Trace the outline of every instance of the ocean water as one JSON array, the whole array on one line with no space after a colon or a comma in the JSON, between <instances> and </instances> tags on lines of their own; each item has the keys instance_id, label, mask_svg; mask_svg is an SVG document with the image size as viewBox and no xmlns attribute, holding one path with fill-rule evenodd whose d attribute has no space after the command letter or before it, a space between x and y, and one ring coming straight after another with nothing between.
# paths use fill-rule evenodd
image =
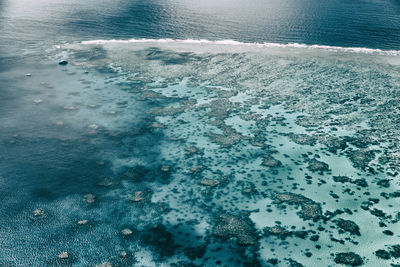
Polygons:
<instances>
[{"instance_id":1,"label":"ocean water","mask_svg":"<svg viewBox=\"0 0 400 267\"><path fill-rule=\"evenodd\" d=\"M398 266L400 262L400 185L399 180L400 92L400 4L396 1L239 1L85 1L0 1L0 200L0 266ZM58 65L61 60L69 61L67 65Z\"/></svg>"}]
</instances>

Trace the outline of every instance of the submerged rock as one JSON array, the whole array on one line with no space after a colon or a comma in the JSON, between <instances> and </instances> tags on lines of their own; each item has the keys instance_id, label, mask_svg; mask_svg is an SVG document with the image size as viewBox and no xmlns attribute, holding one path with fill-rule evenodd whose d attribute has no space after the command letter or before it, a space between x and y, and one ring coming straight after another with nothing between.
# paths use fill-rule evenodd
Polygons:
<instances>
[{"instance_id":1,"label":"submerged rock","mask_svg":"<svg viewBox=\"0 0 400 267\"><path fill-rule=\"evenodd\" d=\"M87 194L84 196L84 200L88 203L90 204L95 202L95 195L91 194Z\"/></svg>"},{"instance_id":2,"label":"submerged rock","mask_svg":"<svg viewBox=\"0 0 400 267\"><path fill-rule=\"evenodd\" d=\"M99 125L95 124L91 124L87 127L92 130L97 130L99 127Z\"/></svg>"},{"instance_id":3,"label":"submerged rock","mask_svg":"<svg viewBox=\"0 0 400 267\"><path fill-rule=\"evenodd\" d=\"M109 262L104 262L102 263L95 266L97 267L112 267L113 265Z\"/></svg>"},{"instance_id":4,"label":"submerged rock","mask_svg":"<svg viewBox=\"0 0 400 267\"><path fill-rule=\"evenodd\" d=\"M301 145L305 145L314 146L316 143L317 139L312 136L310 136L306 134L298 134L290 133L292 134L288 134L289 138L294 142Z\"/></svg>"},{"instance_id":5,"label":"submerged rock","mask_svg":"<svg viewBox=\"0 0 400 267\"><path fill-rule=\"evenodd\" d=\"M242 136L238 134L233 133L227 134L228 133L222 134L217 134L212 133L208 134L208 136L212 141L218 144L222 147L230 147L238 143L242 138Z\"/></svg>"},{"instance_id":6,"label":"submerged rock","mask_svg":"<svg viewBox=\"0 0 400 267\"><path fill-rule=\"evenodd\" d=\"M64 66L68 64L68 61L64 60L62 60L57 63L60 65L64 65Z\"/></svg>"},{"instance_id":7,"label":"submerged rock","mask_svg":"<svg viewBox=\"0 0 400 267\"><path fill-rule=\"evenodd\" d=\"M219 185L219 181L217 180L209 179L205 178L201 180L200 183L200 184L205 186L214 187L218 185Z\"/></svg>"},{"instance_id":8,"label":"submerged rock","mask_svg":"<svg viewBox=\"0 0 400 267\"><path fill-rule=\"evenodd\" d=\"M320 237L319 235L314 235L310 237L310 240L314 242L318 241Z\"/></svg>"},{"instance_id":9,"label":"submerged rock","mask_svg":"<svg viewBox=\"0 0 400 267\"><path fill-rule=\"evenodd\" d=\"M202 165L197 165L199 166L195 166L191 168L190 169L190 173L195 174L193 173L198 173L204 170L205 167Z\"/></svg>"},{"instance_id":10,"label":"submerged rock","mask_svg":"<svg viewBox=\"0 0 400 267\"><path fill-rule=\"evenodd\" d=\"M349 177L345 176L333 176L333 180L336 182L344 183L351 182L351 179Z\"/></svg>"},{"instance_id":11,"label":"submerged rock","mask_svg":"<svg viewBox=\"0 0 400 267\"><path fill-rule=\"evenodd\" d=\"M246 195L250 195L253 191L253 189L251 188L244 188L242 192L242 193Z\"/></svg>"},{"instance_id":12,"label":"submerged rock","mask_svg":"<svg viewBox=\"0 0 400 267\"><path fill-rule=\"evenodd\" d=\"M238 244L243 245L253 245L257 244L258 240L258 236L253 224L249 218L242 216L237 216L229 214L223 214L219 216L217 225L214 227L213 234L215 236L225 240L233 237L237 238Z\"/></svg>"},{"instance_id":13,"label":"submerged rock","mask_svg":"<svg viewBox=\"0 0 400 267\"><path fill-rule=\"evenodd\" d=\"M388 179L381 179L377 182L377 186L378 185L382 187L389 188L390 186L390 180Z\"/></svg>"},{"instance_id":14,"label":"submerged rock","mask_svg":"<svg viewBox=\"0 0 400 267\"><path fill-rule=\"evenodd\" d=\"M326 171L329 171L329 165L327 163L320 161L319 161L315 159L310 159L308 163L309 163L308 169L313 172L317 172L322 173Z\"/></svg>"},{"instance_id":15,"label":"submerged rock","mask_svg":"<svg viewBox=\"0 0 400 267\"><path fill-rule=\"evenodd\" d=\"M277 236L282 239L287 239L285 238L292 235L292 232L291 232L284 228L280 226L274 226L272 227L267 227L263 229L265 235L267 236L272 235Z\"/></svg>"},{"instance_id":16,"label":"submerged rock","mask_svg":"<svg viewBox=\"0 0 400 267\"><path fill-rule=\"evenodd\" d=\"M69 105L65 105L63 108L66 110L77 110L77 107L75 106Z\"/></svg>"},{"instance_id":17,"label":"submerged rock","mask_svg":"<svg viewBox=\"0 0 400 267\"><path fill-rule=\"evenodd\" d=\"M89 221L85 219L86 220L82 220L78 221L78 225L86 225Z\"/></svg>"},{"instance_id":18,"label":"submerged rock","mask_svg":"<svg viewBox=\"0 0 400 267\"><path fill-rule=\"evenodd\" d=\"M378 258L386 259L386 260L391 258L391 257L390 253L382 249L380 249L376 251L375 254Z\"/></svg>"},{"instance_id":19,"label":"submerged rock","mask_svg":"<svg viewBox=\"0 0 400 267\"><path fill-rule=\"evenodd\" d=\"M113 183L110 179L106 177L107 178L102 179L97 185L101 186L108 187L112 185L113 185Z\"/></svg>"},{"instance_id":20,"label":"submerged rock","mask_svg":"<svg viewBox=\"0 0 400 267\"><path fill-rule=\"evenodd\" d=\"M300 212L299 211L299 216L306 220L309 219L316 221L322 218L322 211L321 207L319 203L311 202L306 202L308 203L304 203L301 207L302 208Z\"/></svg>"},{"instance_id":21,"label":"submerged rock","mask_svg":"<svg viewBox=\"0 0 400 267\"><path fill-rule=\"evenodd\" d=\"M274 266L277 266L279 262L279 260L275 258L268 258L270 259L266 260L266 262Z\"/></svg>"},{"instance_id":22,"label":"submerged rock","mask_svg":"<svg viewBox=\"0 0 400 267\"><path fill-rule=\"evenodd\" d=\"M390 246L390 250L389 251L392 257L396 258L396 259L400 258L400 244L398 244L396 245Z\"/></svg>"},{"instance_id":23,"label":"submerged rock","mask_svg":"<svg viewBox=\"0 0 400 267\"><path fill-rule=\"evenodd\" d=\"M353 137L347 137L347 141L351 144L358 148L366 148L371 145L376 145L380 143L376 141L378 140L373 140L369 135L371 134L367 132L361 133L363 132L359 132Z\"/></svg>"},{"instance_id":24,"label":"submerged rock","mask_svg":"<svg viewBox=\"0 0 400 267\"><path fill-rule=\"evenodd\" d=\"M61 259L65 259L69 258L69 256L68 252L62 252L57 256Z\"/></svg>"},{"instance_id":25,"label":"submerged rock","mask_svg":"<svg viewBox=\"0 0 400 267\"><path fill-rule=\"evenodd\" d=\"M384 230L382 233L389 236L393 236L394 234L392 231L388 230Z\"/></svg>"},{"instance_id":26,"label":"submerged rock","mask_svg":"<svg viewBox=\"0 0 400 267\"><path fill-rule=\"evenodd\" d=\"M285 203L291 205L297 205L301 207L301 211L299 212L299 216L306 220L309 219L316 221L322 218L322 209L319 203L314 202L314 201L299 194L287 193L280 193L275 195L275 199L278 203Z\"/></svg>"},{"instance_id":27,"label":"submerged rock","mask_svg":"<svg viewBox=\"0 0 400 267\"><path fill-rule=\"evenodd\" d=\"M271 168L275 167L279 167L283 164L280 161L269 155L265 155L264 158L263 163L261 163L265 166L271 167Z\"/></svg>"},{"instance_id":28,"label":"submerged rock","mask_svg":"<svg viewBox=\"0 0 400 267\"><path fill-rule=\"evenodd\" d=\"M43 216L45 215L45 211L43 209L39 208L37 210L36 208L33 212L33 216L38 217Z\"/></svg>"},{"instance_id":29,"label":"submerged rock","mask_svg":"<svg viewBox=\"0 0 400 267\"><path fill-rule=\"evenodd\" d=\"M363 263L363 259L359 255L352 252L343 253L345 252L341 253L337 253L334 259L335 263L340 264L342 264L350 266L361 266Z\"/></svg>"},{"instance_id":30,"label":"submerged rock","mask_svg":"<svg viewBox=\"0 0 400 267\"><path fill-rule=\"evenodd\" d=\"M296 119L295 123L298 125L302 126L306 128L311 127L315 127L319 126L319 122L318 120L314 118L309 116L300 115L296 117Z\"/></svg>"},{"instance_id":31,"label":"submerged rock","mask_svg":"<svg viewBox=\"0 0 400 267\"><path fill-rule=\"evenodd\" d=\"M193 154L197 153L199 152L198 148L197 148L193 146L191 147L186 147L185 150L186 154L190 155Z\"/></svg>"},{"instance_id":32,"label":"submerged rock","mask_svg":"<svg viewBox=\"0 0 400 267\"><path fill-rule=\"evenodd\" d=\"M131 229L127 228L123 229L121 232L124 236L128 236L133 234L133 231Z\"/></svg>"},{"instance_id":33,"label":"submerged rock","mask_svg":"<svg viewBox=\"0 0 400 267\"><path fill-rule=\"evenodd\" d=\"M288 266L291 267L303 267L305 266L300 263L290 258L285 260L289 261L288 262Z\"/></svg>"},{"instance_id":34,"label":"submerged rock","mask_svg":"<svg viewBox=\"0 0 400 267\"><path fill-rule=\"evenodd\" d=\"M370 213L375 216L381 218L387 217L386 216L385 212L382 211L382 210L375 208L371 209L369 209Z\"/></svg>"},{"instance_id":35,"label":"submerged rock","mask_svg":"<svg viewBox=\"0 0 400 267\"><path fill-rule=\"evenodd\" d=\"M336 220L335 221L335 222L339 228L343 230L344 231L351 233L351 234L360 236L359 226L354 222L350 220L345 220L340 218Z\"/></svg>"},{"instance_id":36,"label":"submerged rock","mask_svg":"<svg viewBox=\"0 0 400 267\"><path fill-rule=\"evenodd\" d=\"M165 172L169 172L171 168L169 165L164 165L162 166L161 167L161 171Z\"/></svg>"},{"instance_id":37,"label":"submerged rock","mask_svg":"<svg viewBox=\"0 0 400 267\"><path fill-rule=\"evenodd\" d=\"M319 142L325 145L327 148L329 152L335 153L339 150L343 150L347 148L348 146L346 140L340 137L322 135L318 137Z\"/></svg>"},{"instance_id":38,"label":"submerged rock","mask_svg":"<svg viewBox=\"0 0 400 267\"><path fill-rule=\"evenodd\" d=\"M359 178L361 179L356 179L351 182L352 183L361 187L368 187L368 183L367 182L364 178Z\"/></svg>"},{"instance_id":39,"label":"submerged rock","mask_svg":"<svg viewBox=\"0 0 400 267\"><path fill-rule=\"evenodd\" d=\"M155 122L150 125L154 128L159 128L160 129L165 128L165 126L159 123Z\"/></svg>"},{"instance_id":40,"label":"submerged rock","mask_svg":"<svg viewBox=\"0 0 400 267\"><path fill-rule=\"evenodd\" d=\"M143 191L136 191L134 194L134 196L132 196L131 195L130 200L134 202L139 202L144 200L145 199L145 195Z\"/></svg>"},{"instance_id":41,"label":"submerged rock","mask_svg":"<svg viewBox=\"0 0 400 267\"><path fill-rule=\"evenodd\" d=\"M349 158L355 168L358 168L364 170L375 157L375 155L374 151L370 150L363 150L359 149L361 150L350 151L349 154Z\"/></svg>"},{"instance_id":42,"label":"submerged rock","mask_svg":"<svg viewBox=\"0 0 400 267\"><path fill-rule=\"evenodd\" d=\"M307 198L299 194L289 193L279 193L275 195L275 199L280 203L285 202L283 203L291 204L300 205L310 200L310 199Z\"/></svg>"}]
</instances>

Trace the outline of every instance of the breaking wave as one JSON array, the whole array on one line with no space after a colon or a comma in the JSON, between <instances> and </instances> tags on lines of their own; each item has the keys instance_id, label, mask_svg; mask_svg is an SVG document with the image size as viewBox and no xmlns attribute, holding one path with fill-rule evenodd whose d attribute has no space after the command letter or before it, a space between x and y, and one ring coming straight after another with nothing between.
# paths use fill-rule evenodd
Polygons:
<instances>
[{"instance_id":1,"label":"breaking wave","mask_svg":"<svg viewBox=\"0 0 400 267\"><path fill-rule=\"evenodd\" d=\"M263 42L265 43L260 43L242 42L231 40L216 40L198 39L200 40L192 39L187 39L183 40L179 39L148 39L142 38L144 39L139 39L117 40L113 39L109 40L94 40L84 41L81 43L85 45L98 44L109 44L114 43L118 44L137 43L149 43L172 44L185 44L208 45L216 45L239 46L264 48L298 48L314 50L325 50L335 52L343 52L362 53L369 54L390 55L395 56L400 55L400 50L387 50L377 49L358 47L342 47L338 46L318 45L311 45L296 43L290 43L286 44Z\"/></svg>"}]
</instances>

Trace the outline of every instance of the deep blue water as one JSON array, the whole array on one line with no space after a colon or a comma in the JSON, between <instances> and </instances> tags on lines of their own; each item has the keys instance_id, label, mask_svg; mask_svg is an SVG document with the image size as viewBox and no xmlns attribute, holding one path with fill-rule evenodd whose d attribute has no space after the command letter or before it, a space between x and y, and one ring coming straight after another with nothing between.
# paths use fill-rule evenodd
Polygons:
<instances>
[{"instance_id":1,"label":"deep blue water","mask_svg":"<svg viewBox=\"0 0 400 267\"><path fill-rule=\"evenodd\" d=\"M400 2L396 0L328 0L237 0L207 1L175 0L119 1L0 0L0 266L319 266L388 266L399 263L399 245L400 147L400 122L398 118L400 98ZM65 67L57 63L63 59L69 62Z\"/></svg>"},{"instance_id":2,"label":"deep blue water","mask_svg":"<svg viewBox=\"0 0 400 267\"><path fill-rule=\"evenodd\" d=\"M352 1L338 0L321 1L315 0L257 0L247 1L237 0L211 1L172 0L164 1L142 1L138 0L128 1L59 1L35 1L23 0L11 1L1 0L0 5L0 34L2 45L13 46L18 43L20 48L25 48L35 44L39 45L51 42L98 39L119 39L140 38L207 39L213 40L230 39L245 42L266 42L287 43L291 42L323 45L388 49L400 50L400 3L395 0L356 0Z\"/></svg>"}]
</instances>

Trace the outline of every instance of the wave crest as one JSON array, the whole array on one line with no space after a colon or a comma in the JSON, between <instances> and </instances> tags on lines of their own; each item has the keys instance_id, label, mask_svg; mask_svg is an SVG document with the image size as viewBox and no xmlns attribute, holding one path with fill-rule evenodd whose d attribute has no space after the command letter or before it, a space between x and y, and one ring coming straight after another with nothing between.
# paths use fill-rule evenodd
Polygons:
<instances>
[{"instance_id":1,"label":"wave crest","mask_svg":"<svg viewBox=\"0 0 400 267\"><path fill-rule=\"evenodd\" d=\"M195 44L199 45L206 44L216 45L239 46L245 46L263 48L296 48L321 50L325 50L335 52L343 52L362 53L369 54L390 55L395 56L400 55L400 50L387 50L377 49L358 47L342 47L338 46L318 45L310 45L298 43L290 43L286 44L265 42L263 43L259 43L241 42L233 40L217 40L197 39L172 39L168 38L162 39L151 39L141 38L143 39L138 39L118 40L114 39L108 40L93 40L80 42L85 45L100 44L122 43L120 44L135 43L150 43L171 44L175 43L180 44Z\"/></svg>"}]
</instances>

